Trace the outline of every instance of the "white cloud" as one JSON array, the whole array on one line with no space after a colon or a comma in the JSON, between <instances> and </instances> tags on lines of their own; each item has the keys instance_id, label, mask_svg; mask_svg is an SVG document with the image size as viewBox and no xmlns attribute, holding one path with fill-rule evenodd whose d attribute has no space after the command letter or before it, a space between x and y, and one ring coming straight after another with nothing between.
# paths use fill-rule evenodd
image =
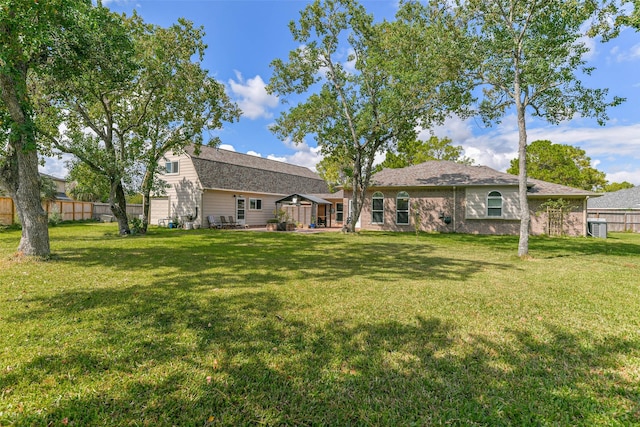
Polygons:
<instances>
[{"instance_id":1,"label":"white cloud","mask_svg":"<svg viewBox=\"0 0 640 427\"><path fill-rule=\"evenodd\" d=\"M69 154L62 154L60 158L56 157L49 157L45 158L44 166L39 166L39 172L47 174L59 178L66 178L69 171L65 164L74 157Z\"/></svg>"},{"instance_id":2,"label":"white cloud","mask_svg":"<svg viewBox=\"0 0 640 427\"><path fill-rule=\"evenodd\" d=\"M345 70L352 74L354 74L357 72L356 67L357 58L355 52L354 48L349 48L347 54L347 59L344 65ZM350 61L349 58L351 55L352 59Z\"/></svg>"},{"instance_id":3,"label":"white cloud","mask_svg":"<svg viewBox=\"0 0 640 427\"><path fill-rule=\"evenodd\" d=\"M637 164L623 164L640 158L640 124L626 125L619 125L612 122L608 126L580 127L572 126L569 122L556 126L529 119L528 141L549 140L555 143L572 145L583 149L591 159L593 166L606 173L610 181L620 181L624 180L635 183L640 181ZM450 118L444 124L433 129L434 134L439 137L450 137L455 145L460 145L464 148L466 156L474 160L476 164L487 166L504 172L510 165L510 161L517 157L518 145L517 121L514 115L505 116L504 122L488 129L483 129L481 123L473 119ZM422 130L421 134L424 138L429 136L429 131Z\"/></svg>"},{"instance_id":4,"label":"white cloud","mask_svg":"<svg viewBox=\"0 0 640 427\"><path fill-rule=\"evenodd\" d=\"M625 62L634 61L640 59L640 43L637 43L629 48L628 50L622 50L617 46L611 49L610 53L614 57L616 62Z\"/></svg>"},{"instance_id":5,"label":"white cloud","mask_svg":"<svg viewBox=\"0 0 640 427\"><path fill-rule=\"evenodd\" d=\"M273 114L268 109L275 108L278 104L278 98L266 92L266 85L262 78L258 75L245 81L241 73L236 71L236 80L230 78L229 83L232 92L239 98L237 102L243 113L243 115L251 119L266 118L272 118Z\"/></svg>"},{"instance_id":6,"label":"white cloud","mask_svg":"<svg viewBox=\"0 0 640 427\"><path fill-rule=\"evenodd\" d=\"M285 161L292 164L303 166L315 171L317 163L322 159L319 147L311 147L304 140L302 143L298 144L293 143L289 138L282 143L295 152L291 155L286 155L281 157L271 156L269 158Z\"/></svg>"},{"instance_id":7,"label":"white cloud","mask_svg":"<svg viewBox=\"0 0 640 427\"><path fill-rule=\"evenodd\" d=\"M631 183L637 186L640 186L640 169L634 169L636 170L631 170L615 172L606 174L606 179L610 182L622 182L626 181Z\"/></svg>"},{"instance_id":8,"label":"white cloud","mask_svg":"<svg viewBox=\"0 0 640 427\"><path fill-rule=\"evenodd\" d=\"M582 56L583 59L588 61L594 59L597 54L596 41L594 38L584 36L579 39L578 42L583 44L587 50Z\"/></svg>"},{"instance_id":9,"label":"white cloud","mask_svg":"<svg viewBox=\"0 0 640 427\"><path fill-rule=\"evenodd\" d=\"M287 158L286 156L278 156L271 154L267 156L267 160L268 159L281 162L288 163Z\"/></svg>"},{"instance_id":10,"label":"white cloud","mask_svg":"<svg viewBox=\"0 0 640 427\"><path fill-rule=\"evenodd\" d=\"M220 149L224 149L224 150L236 152L235 148L231 145L227 144L220 144L219 147Z\"/></svg>"}]
</instances>

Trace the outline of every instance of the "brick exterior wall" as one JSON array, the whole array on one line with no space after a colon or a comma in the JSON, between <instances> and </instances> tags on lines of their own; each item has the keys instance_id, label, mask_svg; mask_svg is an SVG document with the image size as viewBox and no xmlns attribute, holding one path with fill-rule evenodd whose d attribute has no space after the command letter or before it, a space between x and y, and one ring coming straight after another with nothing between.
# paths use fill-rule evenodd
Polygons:
<instances>
[{"instance_id":1,"label":"brick exterior wall","mask_svg":"<svg viewBox=\"0 0 640 427\"><path fill-rule=\"evenodd\" d=\"M452 189L406 189L410 197L410 220L408 225L402 225L396 224L396 197L399 191L405 190L396 188L384 190L377 189L368 192L360 217L361 229L383 231L414 231L414 211L417 205L420 212L420 230L427 232L439 232L444 233L453 232L475 234L518 235L520 228L520 220L490 219L484 218L476 219L466 218L466 197L464 188ZM564 235L575 236L585 236L585 227L584 200L577 199L572 202L572 210L565 215L563 229ZM529 199L531 219L531 235L537 235L548 234L548 218L546 212L539 213L540 206L549 199ZM384 224L373 224L371 210L373 193L378 191L384 194ZM444 220L448 217L452 220L448 223ZM344 197L352 197L347 192Z\"/></svg>"}]
</instances>

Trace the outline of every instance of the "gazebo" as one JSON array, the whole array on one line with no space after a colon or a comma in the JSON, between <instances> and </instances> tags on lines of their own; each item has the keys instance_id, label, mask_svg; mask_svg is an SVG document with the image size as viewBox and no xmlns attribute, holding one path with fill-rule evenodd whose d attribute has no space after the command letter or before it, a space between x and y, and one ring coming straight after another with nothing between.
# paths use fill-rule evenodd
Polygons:
<instances>
[{"instance_id":1,"label":"gazebo","mask_svg":"<svg viewBox=\"0 0 640 427\"><path fill-rule=\"evenodd\" d=\"M276 209L284 209L289 217L291 219L297 223L308 224L315 224L315 226L331 227L331 219L330 210L333 203L316 196L304 194L292 194L276 201Z\"/></svg>"}]
</instances>

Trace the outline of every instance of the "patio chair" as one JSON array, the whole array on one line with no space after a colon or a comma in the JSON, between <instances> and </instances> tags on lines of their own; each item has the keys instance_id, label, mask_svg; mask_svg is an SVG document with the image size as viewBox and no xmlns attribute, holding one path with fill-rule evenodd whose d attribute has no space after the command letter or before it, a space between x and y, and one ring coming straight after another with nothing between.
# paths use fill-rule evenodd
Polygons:
<instances>
[{"instance_id":1,"label":"patio chair","mask_svg":"<svg viewBox=\"0 0 640 427\"><path fill-rule=\"evenodd\" d=\"M228 217L229 223L231 228L241 228L241 225L234 220L233 216L229 215Z\"/></svg>"},{"instance_id":2,"label":"patio chair","mask_svg":"<svg viewBox=\"0 0 640 427\"><path fill-rule=\"evenodd\" d=\"M231 224L229 223L225 217L226 216L220 216L220 220L221 226L224 230L225 229L231 228Z\"/></svg>"},{"instance_id":3,"label":"patio chair","mask_svg":"<svg viewBox=\"0 0 640 427\"><path fill-rule=\"evenodd\" d=\"M208 215L207 218L209 224L209 228L214 228L218 229L222 228L222 225L215 220L215 216L213 215Z\"/></svg>"}]
</instances>

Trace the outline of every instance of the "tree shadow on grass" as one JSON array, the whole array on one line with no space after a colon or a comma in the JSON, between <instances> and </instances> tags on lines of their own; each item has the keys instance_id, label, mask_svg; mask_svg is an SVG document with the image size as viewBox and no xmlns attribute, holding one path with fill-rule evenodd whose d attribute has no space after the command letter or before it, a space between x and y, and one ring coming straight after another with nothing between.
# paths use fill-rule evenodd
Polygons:
<instances>
[{"instance_id":1,"label":"tree shadow on grass","mask_svg":"<svg viewBox=\"0 0 640 427\"><path fill-rule=\"evenodd\" d=\"M379 237L354 240L333 234L306 236L290 234L279 236L269 233L228 232L206 234L197 239L167 241L153 237L143 244L127 245L120 242L105 242L101 245L87 244L59 250L53 262L66 263L80 263L88 268L101 267L121 270L123 275L152 274L156 271L168 278L173 276L177 282L201 281L218 286L254 286L286 280L297 273L300 278L332 281L347 280L352 277L369 277L378 281L419 280L440 280L467 281L478 272L488 269L514 269L513 264L468 257L454 252L444 255L440 252L435 253L428 243L421 242L417 245L405 240L385 240L381 242Z\"/></svg>"},{"instance_id":2,"label":"tree shadow on grass","mask_svg":"<svg viewBox=\"0 0 640 427\"><path fill-rule=\"evenodd\" d=\"M36 356L0 378L0 390L41 388L49 403L39 410L6 411L0 421L20 425L61 425L66 418L73 425L119 425L144 424L179 425L520 425L640 424L640 388L634 361L640 360L640 337L596 336L588 331L573 331L551 324L529 329L521 325L504 330L501 336L478 333L467 334L452 322L433 317L418 317L406 322L382 318L365 323L340 314L327 319L307 319L293 311L290 303L272 292L202 295L196 287L179 291L159 286L154 293L144 287L120 291L102 290L95 307L115 301L108 311L98 314L106 322L84 331L88 336L70 346L57 349L55 354ZM69 308L53 299L49 310L67 317ZM90 322L90 309L77 315ZM58 387L46 385L51 377Z\"/></svg>"}]
</instances>

